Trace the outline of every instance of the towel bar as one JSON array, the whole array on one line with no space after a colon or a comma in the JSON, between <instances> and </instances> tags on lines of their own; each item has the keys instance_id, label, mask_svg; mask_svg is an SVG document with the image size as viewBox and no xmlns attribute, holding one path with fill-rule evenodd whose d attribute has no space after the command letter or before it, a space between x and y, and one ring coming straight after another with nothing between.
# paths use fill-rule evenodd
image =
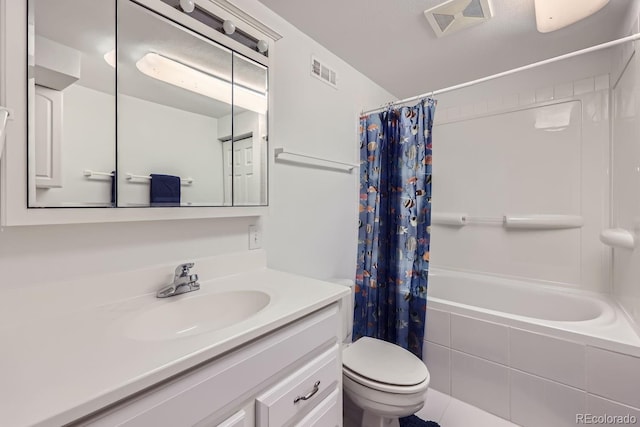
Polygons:
<instances>
[{"instance_id":1,"label":"towel bar","mask_svg":"<svg viewBox=\"0 0 640 427\"><path fill-rule=\"evenodd\" d=\"M146 175L137 175L130 173L126 173L125 176L128 181L139 180L146 180L150 181L153 177ZM184 185L189 185L193 183L194 179L190 177L186 177L188 178L181 178L181 184Z\"/></svg>"}]
</instances>

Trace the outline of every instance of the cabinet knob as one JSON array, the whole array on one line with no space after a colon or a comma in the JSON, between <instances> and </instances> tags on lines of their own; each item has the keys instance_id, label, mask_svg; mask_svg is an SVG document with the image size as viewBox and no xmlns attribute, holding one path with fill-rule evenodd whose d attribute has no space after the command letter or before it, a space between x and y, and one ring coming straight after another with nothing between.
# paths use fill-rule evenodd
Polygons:
<instances>
[{"instance_id":1,"label":"cabinet knob","mask_svg":"<svg viewBox=\"0 0 640 427\"><path fill-rule=\"evenodd\" d=\"M307 394L303 396L299 396L294 399L294 404L298 403L300 400L305 401L311 398L312 397L319 391L320 381L317 381L314 385L312 391Z\"/></svg>"}]
</instances>

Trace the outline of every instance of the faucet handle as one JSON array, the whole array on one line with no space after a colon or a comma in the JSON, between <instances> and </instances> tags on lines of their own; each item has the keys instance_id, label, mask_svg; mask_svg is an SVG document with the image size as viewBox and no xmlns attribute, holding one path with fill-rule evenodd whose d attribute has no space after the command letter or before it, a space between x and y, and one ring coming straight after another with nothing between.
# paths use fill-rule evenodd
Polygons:
<instances>
[{"instance_id":1,"label":"faucet handle","mask_svg":"<svg viewBox=\"0 0 640 427\"><path fill-rule=\"evenodd\" d=\"M184 263L177 266L175 270L175 277L183 277L187 276L190 272L190 269L193 268L194 264L195 263L192 262L188 263Z\"/></svg>"}]
</instances>

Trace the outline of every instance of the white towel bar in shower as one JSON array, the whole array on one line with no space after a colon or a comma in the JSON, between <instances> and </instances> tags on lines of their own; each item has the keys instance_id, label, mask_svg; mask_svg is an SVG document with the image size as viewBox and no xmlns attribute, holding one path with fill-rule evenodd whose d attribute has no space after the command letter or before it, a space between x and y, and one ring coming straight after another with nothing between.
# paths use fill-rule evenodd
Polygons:
<instances>
[{"instance_id":1,"label":"white towel bar in shower","mask_svg":"<svg viewBox=\"0 0 640 427\"><path fill-rule=\"evenodd\" d=\"M128 181L142 180L147 181L151 181L152 177L148 175L137 175L130 173L126 173L125 176ZM190 177L186 177L188 178L181 178L181 184L184 185L189 185L193 183L194 179Z\"/></svg>"},{"instance_id":2,"label":"white towel bar in shower","mask_svg":"<svg viewBox=\"0 0 640 427\"><path fill-rule=\"evenodd\" d=\"M439 225L460 226L466 225L467 221L468 215L464 213L431 213L431 223Z\"/></svg>"},{"instance_id":3,"label":"white towel bar in shower","mask_svg":"<svg viewBox=\"0 0 640 427\"><path fill-rule=\"evenodd\" d=\"M311 166L322 167L341 170L351 172L354 168L358 168L359 164L348 163L304 154L287 151L283 147L274 148L274 156L276 160L283 160L297 163L306 164ZM295 159L282 158L280 156L291 156Z\"/></svg>"},{"instance_id":4,"label":"white towel bar in shower","mask_svg":"<svg viewBox=\"0 0 640 427\"><path fill-rule=\"evenodd\" d=\"M504 215L504 225L506 228L519 229L564 229L581 228L583 225L583 220L582 216L572 215Z\"/></svg>"},{"instance_id":5,"label":"white towel bar in shower","mask_svg":"<svg viewBox=\"0 0 640 427\"><path fill-rule=\"evenodd\" d=\"M600 237L601 242L608 246L629 249L635 249L635 238L634 234L627 230L619 228L615 229L606 229L601 232Z\"/></svg>"},{"instance_id":6,"label":"white towel bar in shower","mask_svg":"<svg viewBox=\"0 0 640 427\"><path fill-rule=\"evenodd\" d=\"M581 228L583 224L583 217L574 215L504 215L500 217L489 217L471 216L465 213L432 213L431 219L431 223L435 225L442 225L460 227L471 224L499 225L509 229L541 229L539 230Z\"/></svg>"}]
</instances>

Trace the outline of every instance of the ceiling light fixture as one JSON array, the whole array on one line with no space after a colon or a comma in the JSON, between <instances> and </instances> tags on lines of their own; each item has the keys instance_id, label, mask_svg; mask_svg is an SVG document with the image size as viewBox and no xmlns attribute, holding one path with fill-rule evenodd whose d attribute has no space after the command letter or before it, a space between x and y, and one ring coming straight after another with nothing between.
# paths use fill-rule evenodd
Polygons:
<instances>
[{"instance_id":1,"label":"ceiling light fixture","mask_svg":"<svg viewBox=\"0 0 640 427\"><path fill-rule=\"evenodd\" d=\"M268 42L264 40L259 40L257 43L257 50L261 53L266 53L269 47Z\"/></svg>"},{"instance_id":2,"label":"ceiling light fixture","mask_svg":"<svg viewBox=\"0 0 640 427\"><path fill-rule=\"evenodd\" d=\"M109 65L114 68L116 67L116 53L115 49L113 49L104 54L104 59L107 63Z\"/></svg>"},{"instance_id":3,"label":"ceiling light fixture","mask_svg":"<svg viewBox=\"0 0 640 427\"><path fill-rule=\"evenodd\" d=\"M233 21L229 20L225 20L223 23L223 26L222 26L225 33L225 34L230 35L234 33L236 29L236 27Z\"/></svg>"},{"instance_id":4,"label":"ceiling light fixture","mask_svg":"<svg viewBox=\"0 0 640 427\"><path fill-rule=\"evenodd\" d=\"M137 61L136 66L141 72L150 77L207 97L229 104L233 104L239 107L256 112L260 114L265 114L267 110L267 100L266 93L256 91L237 84L233 85L233 100L231 82L227 80L184 64L156 53L150 52Z\"/></svg>"},{"instance_id":5,"label":"ceiling light fixture","mask_svg":"<svg viewBox=\"0 0 640 427\"><path fill-rule=\"evenodd\" d=\"M186 13L192 13L195 9L195 4L194 0L179 0L179 4L182 10Z\"/></svg>"},{"instance_id":6,"label":"ceiling light fixture","mask_svg":"<svg viewBox=\"0 0 640 427\"><path fill-rule=\"evenodd\" d=\"M542 33L551 32L563 28L581 20L595 13L604 7L610 0L535 0L535 9L537 30Z\"/></svg>"}]
</instances>

